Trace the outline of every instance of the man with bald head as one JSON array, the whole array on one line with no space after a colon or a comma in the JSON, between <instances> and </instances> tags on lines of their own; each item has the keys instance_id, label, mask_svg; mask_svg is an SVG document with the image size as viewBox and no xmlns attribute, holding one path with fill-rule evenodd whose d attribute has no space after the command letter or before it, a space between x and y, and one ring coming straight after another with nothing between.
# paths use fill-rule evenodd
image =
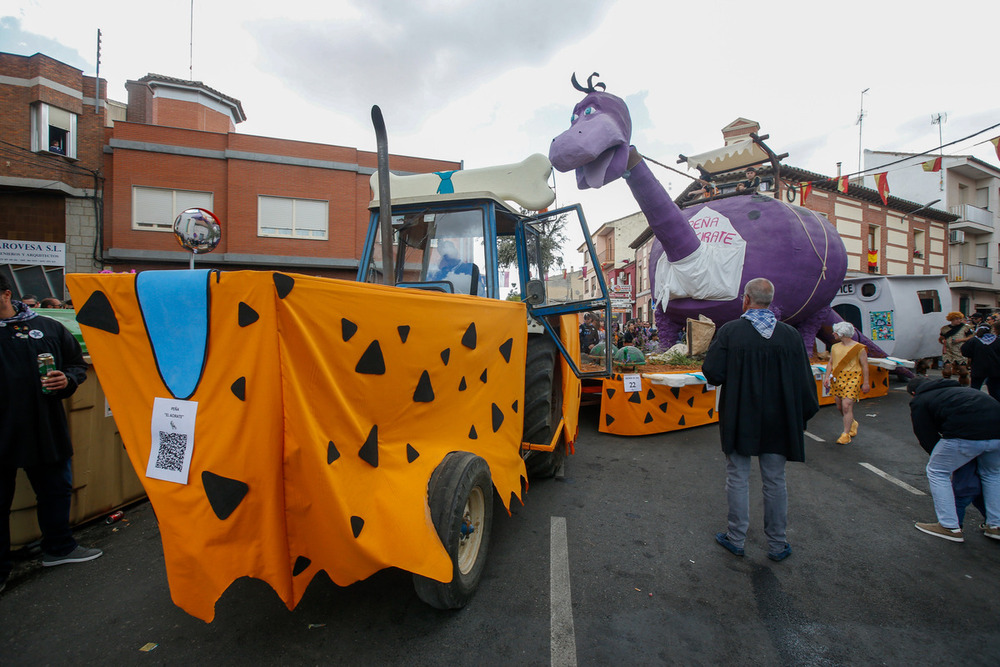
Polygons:
<instances>
[{"instance_id":1,"label":"man with bald head","mask_svg":"<svg viewBox=\"0 0 1000 667\"><path fill-rule=\"evenodd\" d=\"M719 420L721 441L727 468L728 531L716 533L716 541L734 555L743 556L749 520L749 477L752 457L758 457L763 485L764 513L764 530L768 545L767 557L774 561L782 561L792 553L786 538L787 494L784 469L786 461L804 461L804 431L806 423L818 410L817 389L800 333L789 325L779 321L769 308L774 296L774 285L766 278L755 278L745 285L743 299L743 315L738 319L724 324L717 333L705 357L703 372L708 382L719 386Z\"/></svg>"}]
</instances>

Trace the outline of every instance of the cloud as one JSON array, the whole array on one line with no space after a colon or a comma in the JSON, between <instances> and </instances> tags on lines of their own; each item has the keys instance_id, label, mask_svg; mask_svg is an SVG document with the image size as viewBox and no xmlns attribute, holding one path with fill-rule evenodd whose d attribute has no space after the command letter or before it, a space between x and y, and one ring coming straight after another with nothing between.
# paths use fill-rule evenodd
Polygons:
<instances>
[{"instance_id":1,"label":"cloud","mask_svg":"<svg viewBox=\"0 0 1000 667\"><path fill-rule=\"evenodd\" d=\"M13 16L0 17L0 51L27 56L42 53L50 57L85 71L92 71L93 65L76 50L65 46L57 40L23 30L20 19Z\"/></svg>"},{"instance_id":2,"label":"cloud","mask_svg":"<svg viewBox=\"0 0 1000 667\"><path fill-rule=\"evenodd\" d=\"M483 83L517 67L543 64L564 46L597 27L609 5L595 0L571 2L566 0L539 3L528 0L514 0L503 3L414 2L399 0L366 1L364 10L336 19L303 21L288 19L246 22L245 27L258 43L258 68L284 80L290 90L307 99L347 115L365 115L374 102L391 109L402 129L413 130L450 100L467 94Z\"/></svg>"}]
</instances>

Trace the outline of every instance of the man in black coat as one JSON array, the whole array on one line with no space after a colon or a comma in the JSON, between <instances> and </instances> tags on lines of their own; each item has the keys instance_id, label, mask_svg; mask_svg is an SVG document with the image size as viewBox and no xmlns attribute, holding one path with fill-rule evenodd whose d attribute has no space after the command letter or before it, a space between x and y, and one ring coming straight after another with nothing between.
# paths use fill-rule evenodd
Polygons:
<instances>
[{"instance_id":1,"label":"man in black coat","mask_svg":"<svg viewBox=\"0 0 1000 667\"><path fill-rule=\"evenodd\" d=\"M995 399L1000 401L1000 339L996 336L1000 328L1000 323L991 325L981 325L976 331L974 336L961 345L961 354L970 360L971 389L979 390L985 381L989 394Z\"/></svg>"},{"instance_id":2,"label":"man in black coat","mask_svg":"<svg viewBox=\"0 0 1000 667\"><path fill-rule=\"evenodd\" d=\"M727 460L728 532L716 534L717 542L734 554L742 557L749 520L749 478L751 457L758 457L763 482L764 522L770 559L779 561L791 554L791 548L786 539L787 495L784 470L786 461L804 461L804 431L806 422L819 410L816 385L800 334L793 327L778 321L769 307L773 299L774 287L766 278L756 278L747 283L743 300L743 316L720 327L706 355L702 371L709 383L720 385L719 423L722 448Z\"/></svg>"},{"instance_id":3,"label":"man in black coat","mask_svg":"<svg viewBox=\"0 0 1000 667\"><path fill-rule=\"evenodd\" d=\"M913 431L923 448L931 453L926 472L938 522L916 523L915 527L922 532L954 542L964 542L964 537L957 513L951 474L973 459L977 459L987 520L984 536L1000 541L1000 403L981 391L961 386L957 381L948 379L930 380L918 377L908 383L907 390L913 397L910 403Z\"/></svg>"},{"instance_id":4,"label":"man in black coat","mask_svg":"<svg viewBox=\"0 0 1000 667\"><path fill-rule=\"evenodd\" d=\"M11 286L5 276L0 275L0 516L0 592L4 588L11 570L9 516L14 494L17 470L23 468L36 494L38 522L43 535L41 544L43 567L93 560L103 554L100 550L80 547L73 537L69 522L72 493L71 466L72 449L67 420L62 403L86 378L87 367L80 346L70 332L56 320L38 315L21 302L12 300ZM53 355L56 369L41 377L36 359L41 352Z\"/></svg>"}]
</instances>

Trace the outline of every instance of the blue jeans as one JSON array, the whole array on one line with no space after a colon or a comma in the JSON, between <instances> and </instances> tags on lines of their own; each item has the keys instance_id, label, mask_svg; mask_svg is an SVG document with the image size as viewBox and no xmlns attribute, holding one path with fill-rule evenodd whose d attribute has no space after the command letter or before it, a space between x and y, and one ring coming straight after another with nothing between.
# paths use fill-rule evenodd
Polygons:
<instances>
[{"instance_id":1,"label":"blue jeans","mask_svg":"<svg viewBox=\"0 0 1000 667\"><path fill-rule=\"evenodd\" d=\"M978 457L978 465L986 514L987 524L991 526L1000 526L1000 439L983 440L941 439L934 447L926 468L929 485L939 523L944 527L950 529L959 529L959 521L956 509L956 503L951 478L953 472L968 462Z\"/></svg>"},{"instance_id":2,"label":"blue jeans","mask_svg":"<svg viewBox=\"0 0 1000 667\"><path fill-rule=\"evenodd\" d=\"M787 543L786 538L787 514L787 491L785 481L785 468L786 458L778 454L762 454L758 457L761 474L764 506L764 527L770 554L782 551ZM727 499L729 508L727 537L736 547L743 548L749 523L749 482L751 458L734 452L727 456L727 474L726 483Z\"/></svg>"},{"instance_id":3,"label":"blue jeans","mask_svg":"<svg viewBox=\"0 0 1000 667\"><path fill-rule=\"evenodd\" d=\"M61 462L28 467L24 469L36 495L38 523L42 533L41 548L44 553L59 556L71 553L77 546L69 522L72 493L71 458ZM10 552L10 534L9 517L14 495L17 467L0 466L0 550L0 581L5 581L10 574L13 564Z\"/></svg>"}]
</instances>

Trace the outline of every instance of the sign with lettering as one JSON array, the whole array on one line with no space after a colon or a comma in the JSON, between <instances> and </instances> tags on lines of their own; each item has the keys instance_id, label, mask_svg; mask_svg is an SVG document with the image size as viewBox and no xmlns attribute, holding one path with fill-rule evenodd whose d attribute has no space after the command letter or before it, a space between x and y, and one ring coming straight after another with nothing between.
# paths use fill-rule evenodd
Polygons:
<instances>
[{"instance_id":1,"label":"sign with lettering","mask_svg":"<svg viewBox=\"0 0 1000 667\"><path fill-rule=\"evenodd\" d=\"M855 293L855 286L852 282L847 284L843 284L840 289L838 293L840 295L850 295Z\"/></svg>"},{"instance_id":2,"label":"sign with lettering","mask_svg":"<svg viewBox=\"0 0 1000 667\"><path fill-rule=\"evenodd\" d=\"M744 240L735 229L728 218L720 214L709 207L705 207L689 220L689 224L695 231L699 239L703 243L727 246L745 244Z\"/></svg>"},{"instance_id":3,"label":"sign with lettering","mask_svg":"<svg viewBox=\"0 0 1000 667\"><path fill-rule=\"evenodd\" d=\"M65 266L65 243L12 240L0 240L0 264L42 265L47 266Z\"/></svg>"}]
</instances>

